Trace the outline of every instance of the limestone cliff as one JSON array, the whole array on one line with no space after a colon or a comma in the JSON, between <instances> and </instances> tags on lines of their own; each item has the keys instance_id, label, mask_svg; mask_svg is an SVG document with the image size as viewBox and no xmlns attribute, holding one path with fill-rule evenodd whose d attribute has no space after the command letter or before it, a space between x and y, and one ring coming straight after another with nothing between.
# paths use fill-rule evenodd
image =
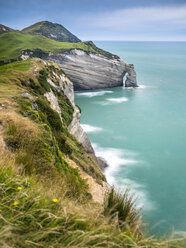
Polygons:
<instances>
[{"instance_id":1,"label":"limestone cliff","mask_svg":"<svg viewBox=\"0 0 186 248\"><path fill-rule=\"evenodd\" d=\"M99 89L115 87L119 86L123 86L123 77L128 73L127 79L125 85L127 87L137 87L136 74L133 66L127 64L120 58L113 55L113 57L109 58L103 55L89 52L89 53L82 50L74 49L68 52L55 54L50 52L46 58L53 61L61 67L62 67L65 72L69 77L73 83L75 90L82 90Z\"/></svg>"},{"instance_id":2,"label":"limestone cliff","mask_svg":"<svg viewBox=\"0 0 186 248\"><path fill-rule=\"evenodd\" d=\"M68 127L68 131L82 144L85 149L86 153L94 154L94 151L87 135L84 131L80 124L81 114L79 108L75 106L74 99L74 94L73 85L72 83L67 76L63 73L61 75L57 74L53 71L51 76L47 78L47 82L59 92L62 91L67 97L70 101L74 109L73 118L69 126ZM58 112L62 122L63 122L61 115L61 112L57 98L51 89L50 92L45 92L45 96L50 103L51 108ZM57 86L56 81L57 79L58 84Z\"/></svg>"},{"instance_id":3,"label":"limestone cliff","mask_svg":"<svg viewBox=\"0 0 186 248\"><path fill-rule=\"evenodd\" d=\"M68 131L74 136L75 136L78 141L83 144L84 147L86 152L89 153L93 153L94 155L94 151L91 144L89 139L87 135L84 131L80 124L81 114L78 107L74 106L74 110L73 119L69 126L68 127Z\"/></svg>"}]
</instances>

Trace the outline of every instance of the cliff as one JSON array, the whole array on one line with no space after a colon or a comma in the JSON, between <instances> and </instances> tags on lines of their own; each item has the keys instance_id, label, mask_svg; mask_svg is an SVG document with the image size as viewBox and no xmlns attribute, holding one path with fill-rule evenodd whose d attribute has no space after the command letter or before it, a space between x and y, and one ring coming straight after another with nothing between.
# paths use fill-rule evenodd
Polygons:
<instances>
[{"instance_id":1,"label":"cliff","mask_svg":"<svg viewBox=\"0 0 186 248\"><path fill-rule=\"evenodd\" d=\"M75 49L68 52L56 54L50 52L46 59L53 61L61 67L62 67L65 72L73 82L75 90L79 90L98 89L115 87L123 85L123 78L127 72L131 72L132 69L128 70L129 67L124 61L117 57L109 58L100 54L90 53L81 50ZM132 79L133 87L136 83Z\"/></svg>"}]
</instances>

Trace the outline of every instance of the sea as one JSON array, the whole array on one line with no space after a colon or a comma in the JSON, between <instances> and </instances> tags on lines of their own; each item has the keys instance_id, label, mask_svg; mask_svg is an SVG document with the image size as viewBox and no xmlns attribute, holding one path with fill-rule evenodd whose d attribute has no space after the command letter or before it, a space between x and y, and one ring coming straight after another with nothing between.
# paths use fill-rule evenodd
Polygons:
<instances>
[{"instance_id":1,"label":"sea","mask_svg":"<svg viewBox=\"0 0 186 248\"><path fill-rule=\"evenodd\" d=\"M140 88L128 88L120 87L101 90L95 90L83 92L80 91L75 93L75 102L82 110L81 125L87 133L92 143L97 155L103 157L110 166L104 171L108 182L116 187L120 190L130 189L131 193L135 195L137 207L142 209L143 220L147 223L146 229L151 233L161 235L174 232L182 234L186 234L186 42L144 42L98 41L94 43L101 48L119 56L128 64L134 64L137 75L137 80Z\"/></svg>"}]
</instances>

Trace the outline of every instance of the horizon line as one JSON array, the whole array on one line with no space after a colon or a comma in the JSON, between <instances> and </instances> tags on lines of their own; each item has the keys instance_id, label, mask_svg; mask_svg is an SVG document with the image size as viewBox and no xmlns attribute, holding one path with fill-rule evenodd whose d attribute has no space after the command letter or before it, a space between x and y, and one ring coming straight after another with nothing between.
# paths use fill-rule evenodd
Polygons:
<instances>
[{"instance_id":1,"label":"horizon line","mask_svg":"<svg viewBox=\"0 0 186 248\"><path fill-rule=\"evenodd\" d=\"M96 40L92 39L92 41L97 42L97 41L100 42L98 41L111 42L186 42L186 40Z\"/></svg>"}]
</instances>

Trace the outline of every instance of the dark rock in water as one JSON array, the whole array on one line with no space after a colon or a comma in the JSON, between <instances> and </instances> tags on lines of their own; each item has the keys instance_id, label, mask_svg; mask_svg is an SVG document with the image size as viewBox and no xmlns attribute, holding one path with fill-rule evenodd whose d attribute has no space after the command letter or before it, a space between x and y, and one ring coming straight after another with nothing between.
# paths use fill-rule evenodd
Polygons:
<instances>
[{"instance_id":1,"label":"dark rock in water","mask_svg":"<svg viewBox=\"0 0 186 248\"><path fill-rule=\"evenodd\" d=\"M106 162L104 158L100 157L96 157L94 150L93 153L89 153L89 155L99 166L102 171L103 171L109 166L107 162Z\"/></svg>"},{"instance_id":2,"label":"dark rock in water","mask_svg":"<svg viewBox=\"0 0 186 248\"><path fill-rule=\"evenodd\" d=\"M103 170L109 166L107 162L106 162L104 158L100 157L97 157L97 162L102 171L105 171Z\"/></svg>"},{"instance_id":3,"label":"dark rock in water","mask_svg":"<svg viewBox=\"0 0 186 248\"><path fill-rule=\"evenodd\" d=\"M22 30L23 33L34 35L42 35L46 37L57 41L64 42L71 42L75 43L77 42L81 42L81 40L79 39L65 28L65 27L59 24L46 21L42 21L34 24Z\"/></svg>"},{"instance_id":4,"label":"dark rock in water","mask_svg":"<svg viewBox=\"0 0 186 248\"><path fill-rule=\"evenodd\" d=\"M127 67L127 71L128 75L126 76L125 87L138 87L136 77L136 73L134 69L134 65L133 64L129 64Z\"/></svg>"}]
</instances>

